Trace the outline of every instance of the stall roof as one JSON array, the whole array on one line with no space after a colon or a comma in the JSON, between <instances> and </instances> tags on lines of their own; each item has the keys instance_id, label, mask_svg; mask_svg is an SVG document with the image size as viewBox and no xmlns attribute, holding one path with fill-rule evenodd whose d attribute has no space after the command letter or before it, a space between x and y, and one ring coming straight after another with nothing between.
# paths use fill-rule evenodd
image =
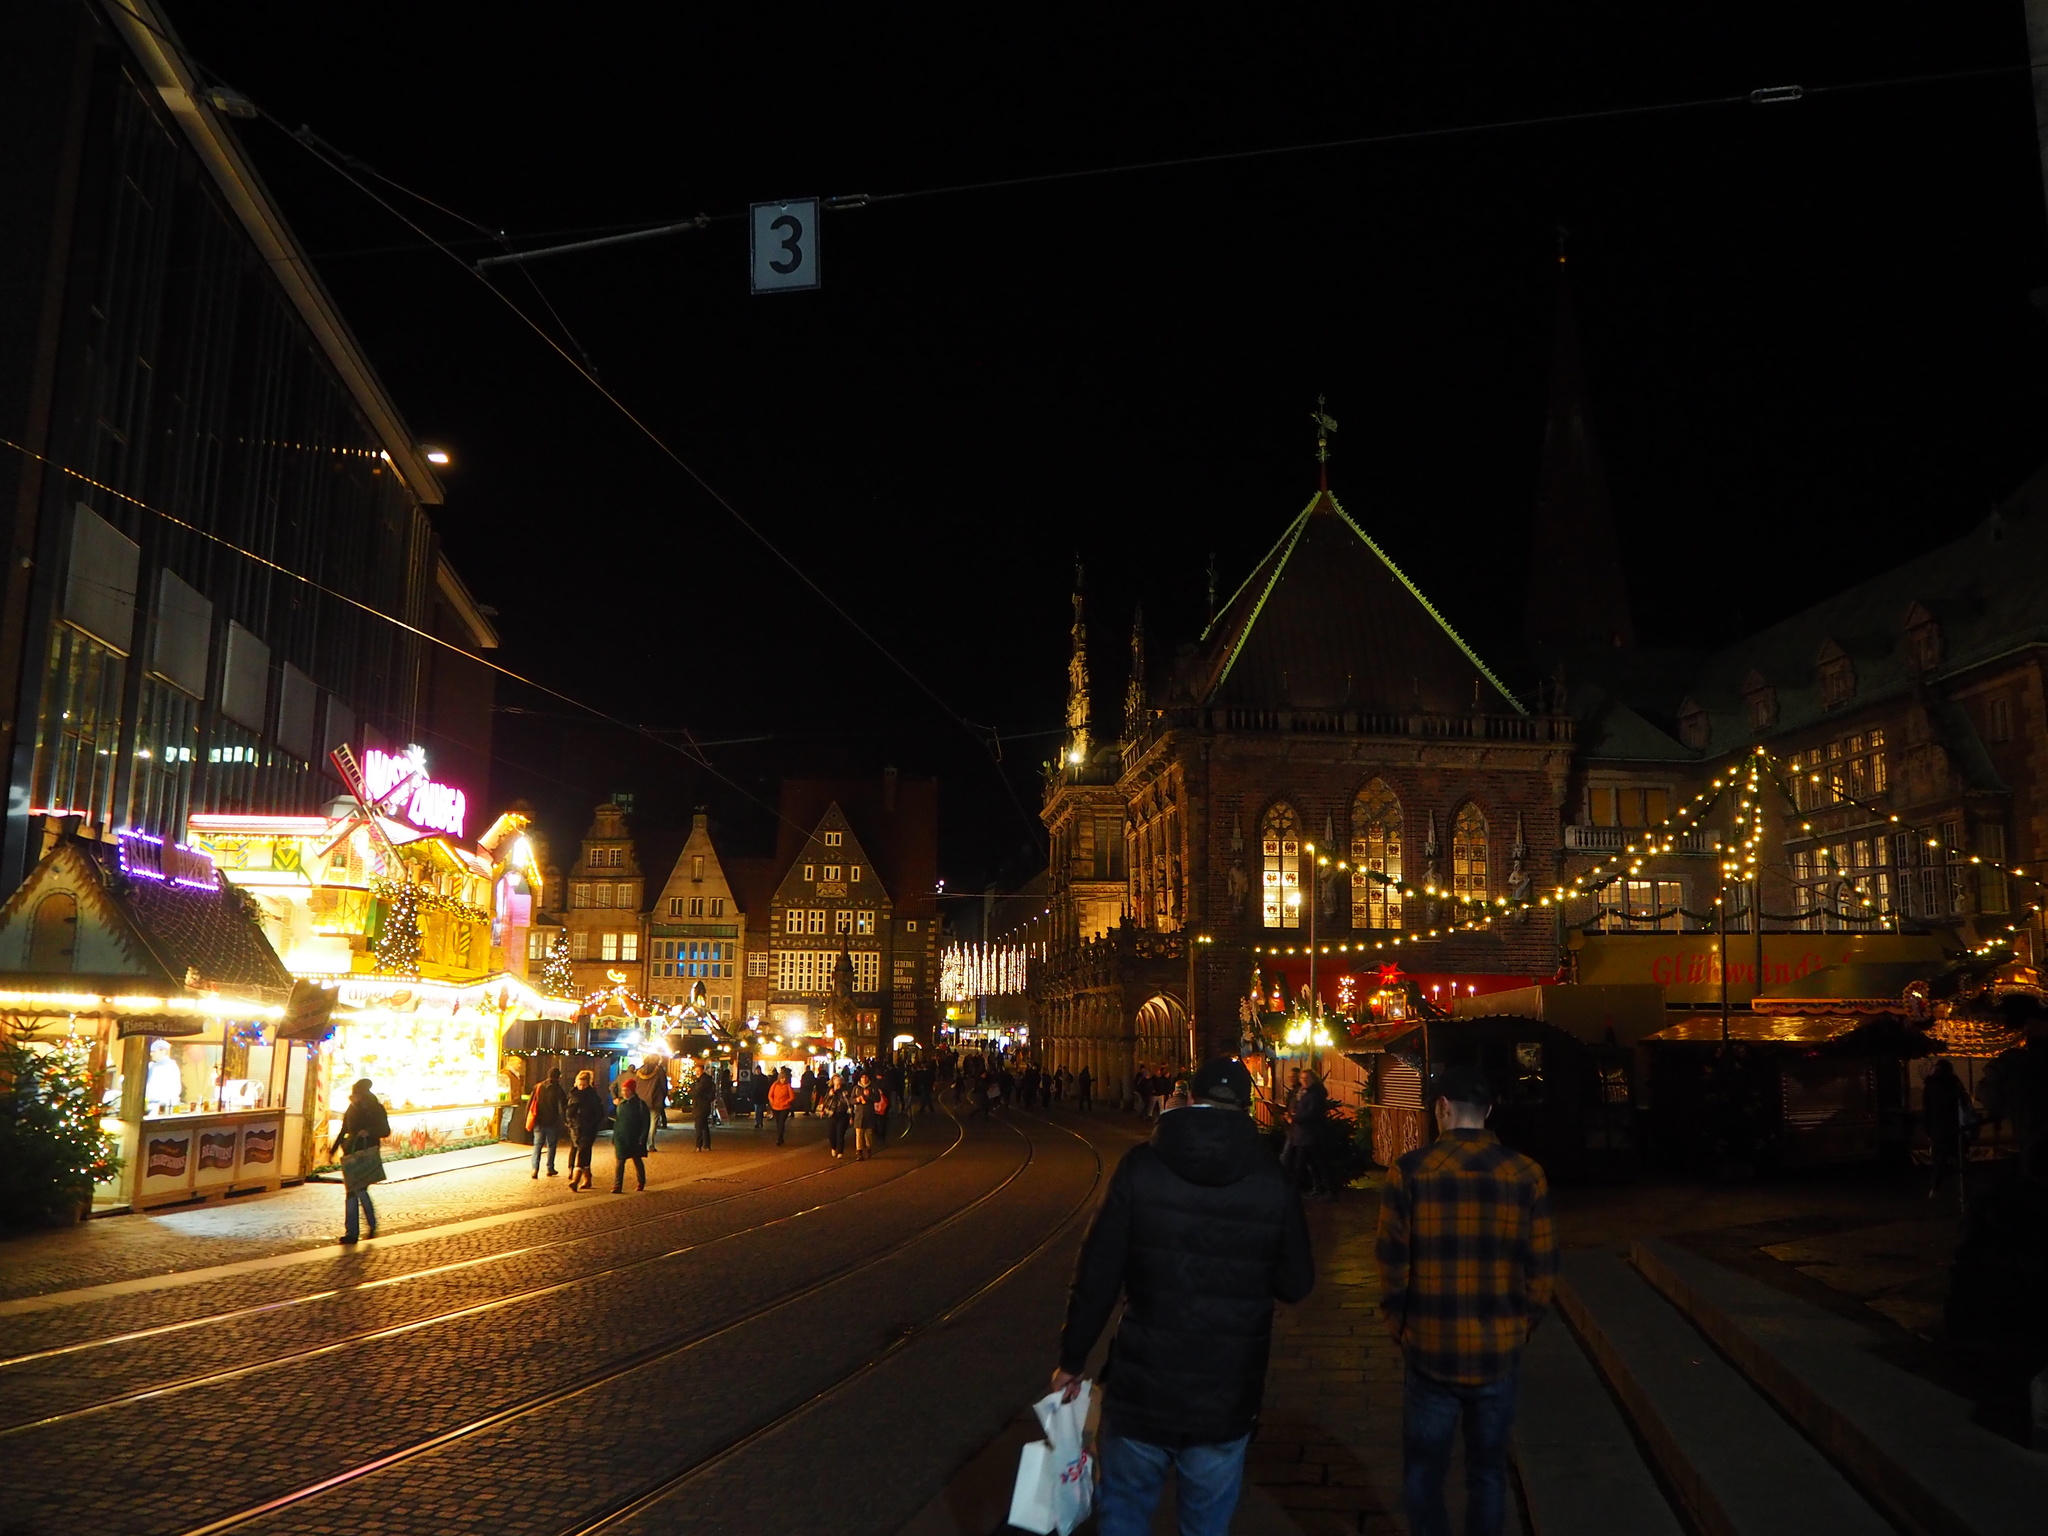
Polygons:
<instances>
[{"instance_id":1,"label":"stall roof","mask_svg":"<svg viewBox=\"0 0 2048 1536\"><path fill-rule=\"evenodd\" d=\"M1868 1025L1869 1019L1856 1014L1762 1014L1733 1010L1726 1018L1727 1038L1733 1042L1757 1044L1816 1045L1834 1042ZM1719 1012L1687 1015L1645 1038L1655 1043L1721 1043L1724 1019Z\"/></svg>"},{"instance_id":2,"label":"stall roof","mask_svg":"<svg viewBox=\"0 0 2048 1536\"><path fill-rule=\"evenodd\" d=\"M1654 984L1607 984L1556 983L1536 985L1458 999L1454 1005L1454 1017L1459 1020L1487 1017L1518 1017L1545 1023L1587 1044L1604 1044L1611 1030L1615 1044L1630 1046L1662 1029L1669 1021L1662 987Z\"/></svg>"},{"instance_id":3,"label":"stall roof","mask_svg":"<svg viewBox=\"0 0 2048 1536\"><path fill-rule=\"evenodd\" d=\"M1848 961L1821 967L1798 979L1768 987L1749 1004L1756 1012L1904 1013L1903 992L1911 982L1927 979L1932 968L1927 963L1907 962Z\"/></svg>"}]
</instances>

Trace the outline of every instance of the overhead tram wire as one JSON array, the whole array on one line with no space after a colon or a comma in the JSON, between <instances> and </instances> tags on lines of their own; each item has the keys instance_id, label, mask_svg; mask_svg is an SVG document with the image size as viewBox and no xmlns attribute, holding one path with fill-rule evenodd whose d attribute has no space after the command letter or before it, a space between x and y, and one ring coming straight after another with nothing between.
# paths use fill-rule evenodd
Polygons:
<instances>
[{"instance_id":1,"label":"overhead tram wire","mask_svg":"<svg viewBox=\"0 0 2048 1536\"><path fill-rule=\"evenodd\" d=\"M824 211L848 211L877 205L992 191L1007 191L1104 178L1488 134L1695 111L1716 107L1785 105L1820 96L1981 78L2042 68L2040 63L2017 64L1808 87L1794 84L1712 96L1400 130L1344 138L1037 173L881 193L842 194L818 199ZM479 273L492 267L605 248L743 219L744 213L729 212L646 226L565 243L480 258L473 266Z\"/></svg>"},{"instance_id":2,"label":"overhead tram wire","mask_svg":"<svg viewBox=\"0 0 2048 1536\"><path fill-rule=\"evenodd\" d=\"M1001 740L994 729L967 719L866 628L596 376L506 294L441 241L366 184L342 161L355 159L314 136L308 125L296 131L239 92L243 110L236 115L255 116L271 125L473 277L506 306L613 407L862 638L985 750L1014 810L1037 839L1046 835L1042 824L1025 807L1002 764ZM181 41L164 32L122 0L108 0L138 24L161 39L217 86L227 88L225 80L192 56ZM365 171L426 205L477 229L486 228L363 164ZM712 767L701 751L691 758L708 772L781 820L782 814ZM542 689L629 731L637 728L555 690Z\"/></svg>"},{"instance_id":3,"label":"overhead tram wire","mask_svg":"<svg viewBox=\"0 0 2048 1536\"><path fill-rule=\"evenodd\" d=\"M812 830L787 819L780 811L716 768L692 740L688 748L666 740L638 724L620 718L599 707L502 665L257 553L11 439L0 437L0 447L10 449L56 472L90 486L371 617L394 626L419 639L452 652L499 675L569 705L588 716L641 737L682 756L779 821L806 835Z\"/></svg>"},{"instance_id":4,"label":"overhead tram wire","mask_svg":"<svg viewBox=\"0 0 2048 1536\"><path fill-rule=\"evenodd\" d=\"M986 751L1015 811L1036 836L1044 836L1042 824L1025 808L1002 765L1000 738L992 728L968 719L874 635L653 428L499 287L310 139L287 130L279 120L258 107L261 116L339 176L407 226L481 284L527 326L705 494L769 552L835 614Z\"/></svg>"}]
</instances>

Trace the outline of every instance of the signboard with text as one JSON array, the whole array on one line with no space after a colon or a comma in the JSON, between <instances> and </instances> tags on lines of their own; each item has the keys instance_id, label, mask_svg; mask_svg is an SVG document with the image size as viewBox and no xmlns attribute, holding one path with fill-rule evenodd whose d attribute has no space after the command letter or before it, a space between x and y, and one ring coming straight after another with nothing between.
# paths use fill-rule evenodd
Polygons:
<instances>
[{"instance_id":1,"label":"signboard with text","mask_svg":"<svg viewBox=\"0 0 2048 1536\"><path fill-rule=\"evenodd\" d=\"M1701 932L1586 936L1577 952L1577 979L1584 984L1652 984L1664 987L1667 1003L1715 1004L1720 998L1722 948L1716 933ZM1785 989L1833 965L1907 965L1925 963L1931 971L1943 962L1943 939L1936 935L1817 933L1764 933L1763 938L1763 987ZM1729 998L1745 1005L1757 994L1757 941L1754 935L1733 933L1726 940Z\"/></svg>"}]
</instances>

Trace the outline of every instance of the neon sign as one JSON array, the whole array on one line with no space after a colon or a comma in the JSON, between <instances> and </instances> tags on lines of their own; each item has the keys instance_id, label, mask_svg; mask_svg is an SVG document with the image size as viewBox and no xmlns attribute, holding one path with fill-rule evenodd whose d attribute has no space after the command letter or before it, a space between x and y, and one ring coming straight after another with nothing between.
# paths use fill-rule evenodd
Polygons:
<instances>
[{"instance_id":1,"label":"neon sign","mask_svg":"<svg viewBox=\"0 0 2048 1536\"><path fill-rule=\"evenodd\" d=\"M429 779L424 749L414 744L397 756L372 748L364 753L362 768L366 798L380 810L396 816L423 830L444 832L461 838L466 818L466 796L458 789Z\"/></svg>"},{"instance_id":2,"label":"neon sign","mask_svg":"<svg viewBox=\"0 0 2048 1536\"><path fill-rule=\"evenodd\" d=\"M214 861L207 853L130 829L117 833L118 858L123 872L129 875L205 890L218 888Z\"/></svg>"}]
</instances>

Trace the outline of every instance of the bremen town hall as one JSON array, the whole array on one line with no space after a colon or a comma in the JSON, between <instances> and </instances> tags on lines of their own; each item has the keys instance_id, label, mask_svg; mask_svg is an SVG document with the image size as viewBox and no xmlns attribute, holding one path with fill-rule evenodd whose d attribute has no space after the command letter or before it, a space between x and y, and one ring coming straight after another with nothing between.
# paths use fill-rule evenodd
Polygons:
<instances>
[{"instance_id":1,"label":"bremen town hall","mask_svg":"<svg viewBox=\"0 0 2048 1536\"><path fill-rule=\"evenodd\" d=\"M1077 580L1065 738L1042 799L1050 862L1011 938L1030 941L1030 1020L1042 1056L1121 1086L1136 1063L1174 1062L1237 1046L1242 1018L1299 1007L1312 984L1325 1009L1357 1018L1376 992L1436 1003L1557 979L1658 983L1708 976L1722 921L1757 968L1731 980L1736 1006L1747 1009L1751 980L1893 948L1903 957L2009 946L2026 964L2037 962L2042 887L2033 869L2048 841L2048 599L2048 468L2034 474L1968 534L1716 650L1639 647L1584 397L1578 339L1563 288L1535 520L1526 631L1511 674L1545 681L1518 697L1346 508L1327 482L1327 418L1317 413L1321 483L1166 676L1149 667L1141 614L1132 634L1119 733L1104 740Z\"/></svg>"}]
</instances>

